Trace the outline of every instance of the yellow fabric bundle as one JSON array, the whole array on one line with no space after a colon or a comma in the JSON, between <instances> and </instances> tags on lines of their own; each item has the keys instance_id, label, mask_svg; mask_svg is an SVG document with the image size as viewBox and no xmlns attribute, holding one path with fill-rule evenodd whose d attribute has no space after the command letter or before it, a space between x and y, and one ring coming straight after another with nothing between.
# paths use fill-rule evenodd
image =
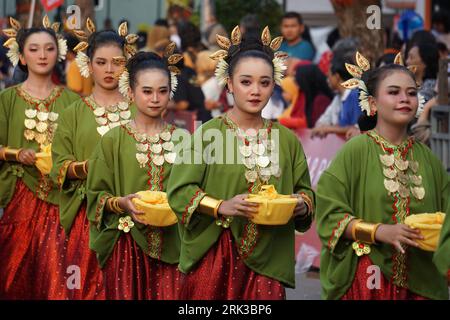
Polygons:
<instances>
[{"instance_id":1,"label":"yellow fabric bundle","mask_svg":"<svg viewBox=\"0 0 450 320\"><path fill-rule=\"evenodd\" d=\"M270 225L283 225L288 223L298 202L297 198L294 198L290 195L282 195L278 194L273 185L263 185L259 194L250 194L247 199L247 201L258 203L260 204L258 214L256 214L252 220L255 224Z\"/></svg>"},{"instance_id":2,"label":"yellow fabric bundle","mask_svg":"<svg viewBox=\"0 0 450 320\"><path fill-rule=\"evenodd\" d=\"M51 144L44 146L41 148L41 152L36 153L36 161L35 165L38 169L43 175L48 175L50 172L52 168Z\"/></svg>"},{"instance_id":3,"label":"yellow fabric bundle","mask_svg":"<svg viewBox=\"0 0 450 320\"><path fill-rule=\"evenodd\" d=\"M440 235L441 228L445 218L445 214L441 212L437 212L435 213L429 213L415 214L408 216L405 220L405 224L413 228L419 229L421 233L424 238L423 240L416 240L422 250L429 251L435 251L437 247Z\"/></svg>"},{"instance_id":4,"label":"yellow fabric bundle","mask_svg":"<svg viewBox=\"0 0 450 320\"><path fill-rule=\"evenodd\" d=\"M174 224L178 221L176 216L170 207L168 203L167 196L165 192L157 191L141 191L136 193L142 198L133 198L133 202L136 208L141 211L145 212L145 215L139 216L139 219L149 225L154 226L162 227L169 226Z\"/></svg>"}]
</instances>

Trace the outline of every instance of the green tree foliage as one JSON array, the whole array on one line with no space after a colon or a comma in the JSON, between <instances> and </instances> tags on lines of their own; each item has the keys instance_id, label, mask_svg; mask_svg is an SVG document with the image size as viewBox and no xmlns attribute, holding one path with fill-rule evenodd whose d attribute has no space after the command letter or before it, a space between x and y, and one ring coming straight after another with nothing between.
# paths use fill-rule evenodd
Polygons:
<instances>
[{"instance_id":1,"label":"green tree foliage","mask_svg":"<svg viewBox=\"0 0 450 320\"><path fill-rule=\"evenodd\" d=\"M275 0L215 0L216 10L216 18L226 29L229 33L237 24L238 26L240 21L246 14L256 14L260 23L261 32L266 25L268 25L271 31L272 35L279 34L279 27L283 13L281 5Z\"/></svg>"}]
</instances>

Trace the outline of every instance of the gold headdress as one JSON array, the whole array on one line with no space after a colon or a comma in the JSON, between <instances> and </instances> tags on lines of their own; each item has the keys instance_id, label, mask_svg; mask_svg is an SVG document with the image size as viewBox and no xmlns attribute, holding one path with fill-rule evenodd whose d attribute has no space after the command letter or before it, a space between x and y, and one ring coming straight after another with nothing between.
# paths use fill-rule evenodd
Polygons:
<instances>
[{"instance_id":1,"label":"gold headdress","mask_svg":"<svg viewBox=\"0 0 450 320\"><path fill-rule=\"evenodd\" d=\"M216 35L216 39L218 44L221 49L217 51L210 56L211 59L218 61L215 73L216 78L220 85L224 86L227 82L229 65L226 59L228 58L230 49L233 46L239 46L242 40L242 35L238 25L236 26L231 33L231 39L220 35ZM287 68L284 62L286 54L282 52L276 52L280 47L283 40L281 36L277 37L272 40L272 38L268 27L266 26L263 31L261 37L262 44L274 52L273 64L274 68L274 79L277 84L280 84L283 77L284 72Z\"/></svg>"},{"instance_id":2,"label":"gold headdress","mask_svg":"<svg viewBox=\"0 0 450 320\"><path fill-rule=\"evenodd\" d=\"M22 27L19 21L11 17L10 18L10 24L12 28L4 29L3 32L9 39L3 45L9 49L7 55L11 62L14 67L18 65L19 59L19 46L16 39L17 35L19 31ZM62 61L65 60L67 52L67 42L62 36L58 34L60 27L60 23L54 22L56 23L51 24L49 19L47 15L45 15L42 22L43 27L49 29L53 29L57 36L58 54L58 61Z\"/></svg>"},{"instance_id":3,"label":"gold headdress","mask_svg":"<svg viewBox=\"0 0 450 320\"><path fill-rule=\"evenodd\" d=\"M89 76L89 69L88 65L89 61L89 57L83 52L89 47L88 41L87 43L88 36L92 34L96 31L96 27L93 21L88 17L85 24L89 34L82 30L73 30L73 32L80 41L74 50L77 54L76 58L76 62L80 70L81 75L86 78L90 77ZM122 58L128 59L134 55L137 51L135 44L138 38L137 34L128 34L128 30L127 23L123 22L119 27L117 32L123 39L124 37L126 43L124 49L124 53L125 57L121 57L117 57L117 61L122 61Z\"/></svg>"},{"instance_id":4,"label":"gold headdress","mask_svg":"<svg viewBox=\"0 0 450 320\"><path fill-rule=\"evenodd\" d=\"M170 98L172 99L177 87L178 83L177 75L181 73L177 66L175 65L184 58L181 54L174 54L176 46L175 42L171 42L166 48L164 54L164 59L166 59L168 67L170 74L170 82L171 86L170 91ZM129 81L129 73L125 66L127 60L123 59L120 61L116 59L116 64L124 66L119 77L119 90L122 95L129 100L129 90L130 86Z\"/></svg>"},{"instance_id":5,"label":"gold headdress","mask_svg":"<svg viewBox=\"0 0 450 320\"><path fill-rule=\"evenodd\" d=\"M341 86L348 89L352 89L359 88L359 103L361 108L364 113L364 110L369 117L375 115L371 113L369 102L368 100L369 94L367 87L365 83L362 79L362 74L370 69L370 62L362 55L358 52L356 52L356 61L357 65L345 63L346 70L354 77L341 83ZM425 101L424 102L424 97L420 94L418 94L419 105L417 110L416 117L420 116L423 110ZM398 53L394 60L394 64L405 66L401 55L401 53ZM409 66L407 67L411 72L415 73L416 69L416 66Z\"/></svg>"}]
</instances>

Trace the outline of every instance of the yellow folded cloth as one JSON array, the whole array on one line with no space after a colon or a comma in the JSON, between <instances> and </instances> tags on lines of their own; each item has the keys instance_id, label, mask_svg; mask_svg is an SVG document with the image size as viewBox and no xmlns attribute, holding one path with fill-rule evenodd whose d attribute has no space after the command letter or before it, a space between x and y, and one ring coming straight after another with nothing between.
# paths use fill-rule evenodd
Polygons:
<instances>
[{"instance_id":1,"label":"yellow folded cloth","mask_svg":"<svg viewBox=\"0 0 450 320\"><path fill-rule=\"evenodd\" d=\"M419 229L421 233L424 238L423 240L416 240L422 250L429 251L435 251L437 247L440 235L441 228L445 218L445 213L439 212L434 213L429 213L415 214L408 216L405 220L405 224L413 228Z\"/></svg>"},{"instance_id":2,"label":"yellow folded cloth","mask_svg":"<svg viewBox=\"0 0 450 320\"><path fill-rule=\"evenodd\" d=\"M38 169L43 175L48 175L50 172L52 168L52 161L51 148L51 144L42 147L40 152L36 153L36 161L35 165Z\"/></svg>"},{"instance_id":3,"label":"yellow folded cloth","mask_svg":"<svg viewBox=\"0 0 450 320\"><path fill-rule=\"evenodd\" d=\"M258 213L254 217L252 221L257 224L268 225L282 225L287 224L292 217L295 208L298 202L298 200L290 195L282 195L278 194L273 185L265 185L261 187L261 191L257 194L250 194L246 200L252 202L258 203L260 204Z\"/></svg>"},{"instance_id":4,"label":"yellow folded cloth","mask_svg":"<svg viewBox=\"0 0 450 320\"><path fill-rule=\"evenodd\" d=\"M145 212L145 215L139 216L139 219L149 225L154 226L162 227L169 226L175 224L178 220L175 214L170 207L168 203L167 196L165 192L155 191L141 191L136 193L142 198L133 198L133 202L136 208L141 211Z\"/></svg>"}]
</instances>

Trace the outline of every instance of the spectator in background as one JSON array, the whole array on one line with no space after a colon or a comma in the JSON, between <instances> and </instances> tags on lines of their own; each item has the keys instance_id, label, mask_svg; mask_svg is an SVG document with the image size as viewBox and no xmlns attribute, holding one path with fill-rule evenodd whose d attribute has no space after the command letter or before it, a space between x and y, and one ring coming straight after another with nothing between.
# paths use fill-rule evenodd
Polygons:
<instances>
[{"instance_id":1,"label":"spectator in background","mask_svg":"<svg viewBox=\"0 0 450 320\"><path fill-rule=\"evenodd\" d=\"M423 44L436 45L437 43L436 39L432 33L428 31L424 30L419 30L414 33L409 41L403 45L402 52L403 52L402 56L405 57L405 61L408 56L411 49L413 47L419 44Z\"/></svg>"},{"instance_id":2,"label":"spectator in background","mask_svg":"<svg viewBox=\"0 0 450 320\"><path fill-rule=\"evenodd\" d=\"M392 64L394 62L396 55L396 53L385 53L377 60L376 65L377 68L388 64Z\"/></svg>"},{"instance_id":3,"label":"spectator in background","mask_svg":"<svg viewBox=\"0 0 450 320\"><path fill-rule=\"evenodd\" d=\"M154 53L155 46L159 41L167 39L167 40L170 39L170 34L169 30L166 26L162 25L156 25L155 23L155 25L151 27L147 33L147 40L146 45L143 51L153 51Z\"/></svg>"},{"instance_id":4,"label":"spectator in background","mask_svg":"<svg viewBox=\"0 0 450 320\"><path fill-rule=\"evenodd\" d=\"M196 69L198 82L201 87L203 93L205 98L205 108L210 111L213 118L220 116L225 110L223 109L228 109L233 102L232 96L230 97L227 105L223 105L221 97L224 92L226 95L226 89L220 86L214 74L217 62L209 57L215 51L202 51L197 55L196 65Z\"/></svg>"},{"instance_id":5,"label":"spectator in background","mask_svg":"<svg viewBox=\"0 0 450 320\"><path fill-rule=\"evenodd\" d=\"M240 21L239 28L244 38L245 34L247 37L252 36L256 38L260 37L260 27L259 20L256 14L246 14Z\"/></svg>"},{"instance_id":6,"label":"spectator in background","mask_svg":"<svg viewBox=\"0 0 450 320\"><path fill-rule=\"evenodd\" d=\"M137 32L138 37L139 37L137 41L136 42L137 48L140 52L141 51L145 48L147 41L147 31L141 30Z\"/></svg>"},{"instance_id":7,"label":"spectator in background","mask_svg":"<svg viewBox=\"0 0 450 320\"><path fill-rule=\"evenodd\" d=\"M419 93L424 97L426 102L434 96L434 87L435 87L438 70L438 65L439 53L436 44L420 43L413 46L409 51L406 63L409 66L415 66L416 69L415 74L417 83L420 88Z\"/></svg>"},{"instance_id":8,"label":"spectator in background","mask_svg":"<svg viewBox=\"0 0 450 320\"><path fill-rule=\"evenodd\" d=\"M68 52L66 58L66 84L68 88L82 96L88 96L91 94L93 86L93 81L92 77L84 78L81 74L78 66L75 60L76 54L73 50L78 43L78 39L71 34L65 34L65 39L67 40Z\"/></svg>"},{"instance_id":9,"label":"spectator in background","mask_svg":"<svg viewBox=\"0 0 450 320\"><path fill-rule=\"evenodd\" d=\"M442 42L438 42L437 45L438 50L439 54L439 59L444 59L448 58L449 53L448 48L446 44Z\"/></svg>"},{"instance_id":10,"label":"spectator in background","mask_svg":"<svg viewBox=\"0 0 450 320\"><path fill-rule=\"evenodd\" d=\"M281 32L284 39L282 44L280 50L285 52L291 57L297 58L299 59L312 61L315 56L315 49L313 45L310 37L309 32L305 32L305 26L303 22L302 18L300 14L295 12L287 12L283 17L281 23Z\"/></svg>"},{"instance_id":11,"label":"spectator in background","mask_svg":"<svg viewBox=\"0 0 450 320\"><path fill-rule=\"evenodd\" d=\"M0 36L0 86L0 90L4 89L9 85L8 80L9 77L11 64L7 56L7 53L8 49L3 46L3 44L5 40L5 38Z\"/></svg>"},{"instance_id":12,"label":"spectator in background","mask_svg":"<svg viewBox=\"0 0 450 320\"><path fill-rule=\"evenodd\" d=\"M206 47L207 45L208 49L214 52L220 49L218 45L217 44L216 35L220 35L223 36L228 37L228 35L223 25L221 24L217 21L215 16L211 16L209 22L210 24L204 32L203 36L204 36Z\"/></svg>"},{"instance_id":13,"label":"spectator in background","mask_svg":"<svg viewBox=\"0 0 450 320\"><path fill-rule=\"evenodd\" d=\"M432 32L438 42L441 42L445 44L447 48L450 47L450 33L449 35L450 27L450 12L449 12L445 10L440 10L433 15L432 22Z\"/></svg>"},{"instance_id":14,"label":"spectator in background","mask_svg":"<svg viewBox=\"0 0 450 320\"><path fill-rule=\"evenodd\" d=\"M341 39L340 34L338 29L336 26L328 35L326 41L327 44L329 49L322 53L322 54L319 60L318 65L319 68L325 76L327 75L330 67L330 65L333 55L331 48L333 48L336 42Z\"/></svg>"},{"instance_id":15,"label":"spectator in background","mask_svg":"<svg viewBox=\"0 0 450 320\"><path fill-rule=\"evenodd\" d=\"M185 67L186 66L194 70L196 61L196 57L199 52L207 48L201 43L201 33L198 27L192 23L187 21L180 21L177 26L178 32L181 39L181 50L183 53Z\"/></svg>"},{"instance_id":16,"label":"spectator in background","mask_svg":"<svg viewBox=\"0 0 450 320\"><path fill-rule=\"evenodd\" d=\"M271 97L265 107L262 109L261 116L266 119L275 120L280 117L283 113L287 104L283 97L283 92L282 88L278 85L274 85L274 90Z\"/></svg>"},{"instance_id":17,"label":"spectator in background","mask_svg":"<svg viewBox=\"0 0 450 320\"><path fill-rule=\"evenodd\" d=\"M108 17L104 21L104 25L103 30L113 30L113 28L112 19Z\"/></svg>"},{"instance_id":18,"label":"spectator in background","mask_svg":"<svg viewBox=\"0 0 450 320\"><path fill-rule=\"evenodd\" d=\"M159 41L155 44L153 51L161 57L163 57L164 54L167 47L171 42L169 39L163 39Z\"/></svg>"},{"instance_id":19,"label":"spectator in background","mask_svg":"<svg viewBox=\"0 0 450 320\"><path fill-rule=\"evenodd\" d=\"M289 118L280 118L280 123L290 128L313 128L316 122L331 102L334 95L327 83L327 80L325 76L315 64L308 64L306 65L300 65L296 70L295 79L299 89L299 93L292 109Z\"/></svg>"},{"instance_id":20,"label":"spectator in background","mask_svg":"<svg viewBox=\"0 0 450 320\"><path fill-rule=\"evenodd\" d=\"M327 83L327 79L316 65L311 65L307 66L303 66L296 69L296 81L300 89L304 93L305 104L304 111L306 118L308 128L312 128L331 102L334 95ZM295 116L295 109L292 114Z\"/></svg>"},{"instance_id":21,"label":"spectator in background","mask_svg":"<svg viewBox=\"0 0 450 320\"><path fill-rule=\"evenodd\" d=\"M352 90L346 89L339 84L353 77L346 71L345 63L353 63L353 59L354 53L350 55L348 54L343 56L339 55L335 55L333 58L328 78L328 82L331 89L337 93L331 103L316 123L315 127L312 131L311 137L318 137L322 138L331 133L337 134L346 135L348 131L355 127L362 112L359 106L359 93L357 89Z\"/></svg>"},{"instance_id":22,"label":"spectator in background","mask_svg":"<svg viewBox=\"0 0 450 320\"><path fill-rule=\"evenodd\" d=\"M178 30L176 22L173 20L169 19L168 21L168 25L170 36L170 41L174 42L179 50L181 50L181 39L178 33Z\"/></svg>"},{"instance_id":23,"label":"spectator in background","mask_svg":"<svg viewBox=\"0 0 450 320\"><path fill-rule=\"evenodd\" d=\"M195 70L184 64L184 58L177 65L181 72L181 74L177 76L178 80L178 85L173 97L174 105L168 107L177 110L195 111L197 114L197 120L201 121L204 123L211 119L211 114L205 107L205 97L199 84Z\"/></svg>"}]
</instances>

